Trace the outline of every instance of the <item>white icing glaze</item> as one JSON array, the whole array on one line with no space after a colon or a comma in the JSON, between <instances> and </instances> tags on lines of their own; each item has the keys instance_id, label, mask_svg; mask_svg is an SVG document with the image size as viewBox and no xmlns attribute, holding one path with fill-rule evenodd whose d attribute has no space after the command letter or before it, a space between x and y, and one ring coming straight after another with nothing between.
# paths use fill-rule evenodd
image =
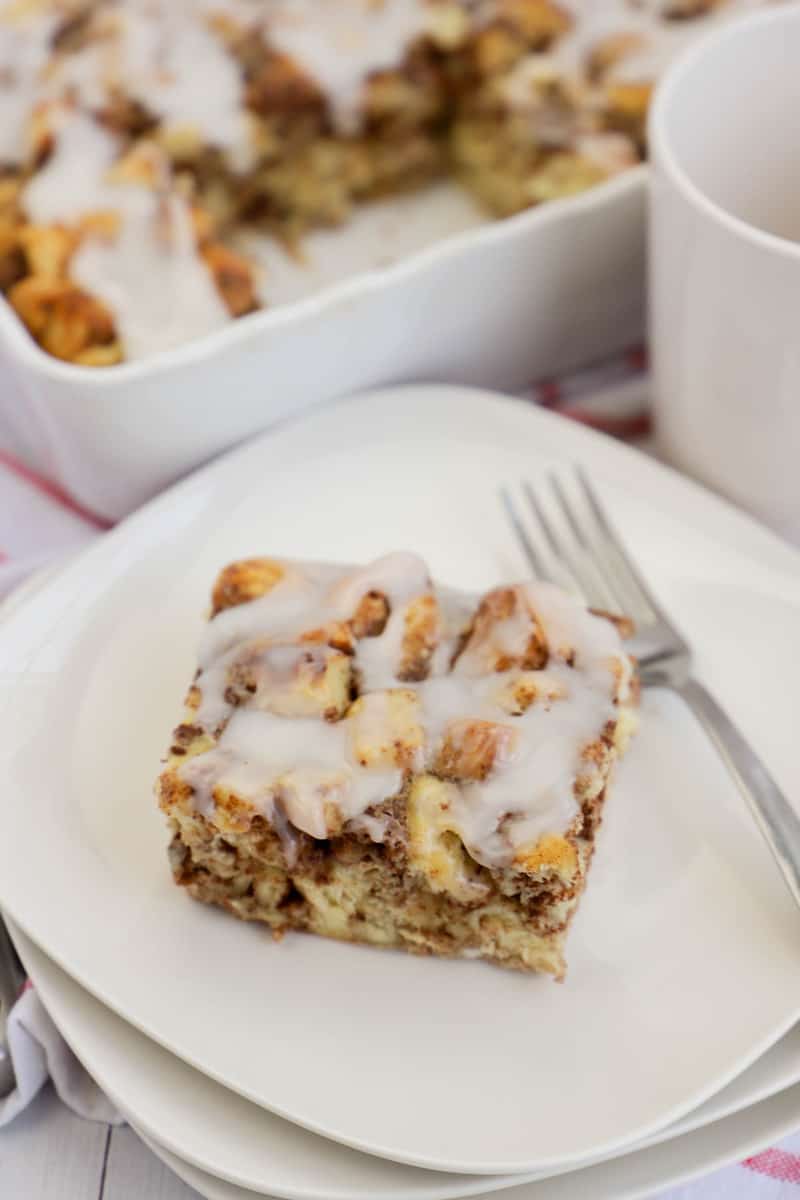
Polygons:
<instances>
[{"instance_id":1,"label":"white icing glaze","mask_svg":"<svg viewBox=\"0 0 800 1200\"><path fill-rule=\"evenodd\" d=\"M432 591L427 566L415 555L390 555L361 570L328 565L284 563L285 576L263 597L221 612L206 628L200 655L202 669L197 682L203 700L193 720L212 731L229 717L215 749L182 763L178 774L195 789L196 803L207 816L213 811L213 788L221 783L269 817L277 803L294 826L320 839L332 832L332 812L381 841L386 824L365 810L398 792L404 777L399 769L361 765L354 757L352 726L358 730L359 744L378 748L403 732L393 728L389 691L372 689L403 688L416 696L416 718L424 733L424 744L407 759L415 772L433 769L443 746L475 720L494 726L497 750L487 779L461 783L447 819L476 861L501 866L548 832L565 833L577 814L575 778L591 771L581 754L615 716L615 669L626 662L615 626L589 613L562 591L546 584L518 585L518 613L496 625L494 645L510 656L522 657L530 639L532 611L548 641L551 658L545 670L480 673L468 650L451 670L452 654L478 602L453 592L441 592L442 643L448 654L435 654L428 679L413 683L398 680L401 644L396 630L402 627L409 604ZM331 724L319 718L291 718L277 714L280 683L296 669L298 648L286 645L302 633L352 616L364 594L381 590L392 610L384 634L358 641L353 662L366 694L355 715ZM274 659L267 684L259 685L252 704L233 709L224 696L231 665L262 655L271 642ZM540 696L520 715L511 715L500 697L523 678L535 680Z\"/></svg>"},{"instance_id":2,"label":"white icing glaze","mask_svg":"<svg viewBox=\"0 0 800 1200\"><path fill-rule=\"evenodd\" d=\"M348 828L354 832L362 830L366 832L372 841L376 843L384 843L388 826L388 820L382 816L377 816L367 813L363 813L353 818L350 822Z\"/></svg>"},{"instance_id":3,"label":"white icing glaze","mask_svg":"<svg viewBox=\"0 0 800 1200\"><path fill-rule=\"evenodd\" d=\"M282 561L284 575L268 594L247 604L226 609L217 615L205 628L200 644L198 657L201 669L209 667L231 648L254 637L268 638L277 643L291 641L304 631L320 627L339 615L325 596L340 574L340 568L327 564L312 564L305 568L292 562Z\"/></svg>"},{"instance_id":4,"label":"white icing glaze","mask_svg":"<svg viewBox=\"0 0 800 1200\"><path fill-rule=\"evenodd\" d=\"M702 32L746 12L764 7L765 0L721 0L708 13L683 19L669 19L664 15L668 0L567 0L561 5L572 17L572 27L544 52L524 55L498 84L500 96L507 107L529 121L536 138L543 147L560 148L573 152L612 176L636 164L640 154L631 136L605 131L602 126L603 85L609 82L655 83L674 58ZM603 45L617 41L615 60L604 65L600 79L592 77L592 57Z\"/></svg>"},{"instance_id":5,"label":"white icing glaze","mask_svg":"<svg viewBox=\"0 0 800 1200\"><path fill-rule=\"evenodd\" d=\"M632 34L641 39L640 44L608 71L607 78L635 82L653 82L660 76L672 60L701 33L738 15L764 7L764 0L724 0L701 17L682 19L667 19L662 15L666 5L665 0L565 0L564 6L574 17L573 27L558 43L551 53L555 63L570 69L584 68L589 55L599 42L611 36Z\"/></svg>"},{"instance_id":6,"label":"white icing glaze","mask_svg":"<svg viewBox=\"0 0 800 1200\"><path fill-rule=\"evenodd\" d=\"M598 128L599 100L586 81L563 75L552 54L532 54L521 59L501 82L500 91L507 106L531 122L538 144L547 148L565 148L573 151L611 176L635 165L639 159L637 148L631 138L621 133Z\"/></svg>"},{"instance_id":7,"label":"white icing glaze","mask_svg":"<svg viewBox=\"0 0 800 1200\"><path fill-rule=\"evenodd\" d=\"M157 3L140 0L131 9L129 0L124 22L123 81L135 97L161 119L167 128L187 126L197 131L208 144L228 151L232 162L243 171L252 164L253 157L249 139L249 127L243 108L244 86L239 66L207 25L202 5L176 5L174 0L161 0Z\"/></svg>"},{"instance_id":8,"label":"white icing glaze","mask_svg":"<svg viewBox=\"0 0 800 1200\"><path fill-rule=\"evenodd\" d=\"M222 786L251 801L258 811L271 820L278 802L294 827L322 840L332 832L326 808L329 804L344 821L364 813L369 807L398 792L402 782L401 770L363 769L353 761L347 723L330 724L317 718L284 718L262 711L243 708L233 713L214 750L189 760L181 769L181 777L194 787L199 809L209 814L213 807L211 792L214 786Z\"/></svg>"},{"instance_id":9,"label":"white icing glaze","mask_svg":"<svg viewBox=\"0 0 800 1200\"><path fill-rule=\"evenodd\" d=\"M500 657L514 657L525 647L532 633L531 612L521 605L508 616L497 620L492 624L488 637L480 641L473 639L460 656L456 665L455 670L458 675L474 677L484 675L489 671L494 669L493 664Z\"/></svg>"},{"instance_id":10,"label":"white icing glaze","mask_svg":"<svg viewBox=\"0 0 800 1200\"><path fill-rule=\"evenodd\" d=\"M119 144L116 138L90 117L66 107L53 106L49 113L49 125L54 137L54 148L46 162L32 178L23 191L22 204L27 214L33 222L41 224L74 222L88 213L115 209L117 201L117 190L106 184L106 175L119 153Z\"/></svg>"},{"instance_id":11,"label":"white icing glaze","mask_svg":"<svg viewBox=\"0 0 800 1200\"><path fill-rule=\"evenodd\" d=\"M359 128L363 84L371 74L396 67L402 62L407 46L428 30L432 10L426 0L284 0L271 0L265 22L265 31L271 44L294 59L316 83L328 100L334 124L340 132L353 133Z\"/></svg>"},{"instance_id":12,"label":"white icing glaze","mask_svg":"<svg viewBox=\"0 0 800 1200\"><path fill-rule=\"evenodd\" d=\"M636 165L638 157L630 138L620 133L608 131L583 134L577 137L575 143L576 151L581 157L594 164L611 176Z\"/></svg>"},{"instance_id":13,"label":"white icing glaze","mask_svg":"<svg viewBox=\"0 0 800 1200\"><path fill-rule=\"evenodd\" d=\"M259 641L251 644L237 644L210 665L202 675L202 699L197 716L198 723L208 730L214 730L221 726L230 712L230 703L225 697L231 667L242 659L243 654L249 654L250 672L255 682L256 690L249 700L250 706L284 716L305 716L303 703L293 686L297 680L310 679L324 670L328 662L337 656L337 652L326 646L315 644L263 644Z\"/></svg>"},{"instance_id":14,"label":"white icing glaze","mask_svg":"<svg viewBox=\"0 0 800 1200\"><path fill-rule=\"evenodd\" d=\"M84 106L100 108L117 89L132 98L158 119L164 134L186 130L197 135L200 141L224 151L232 166L244 170L254 163L249 122L244 109L244 85L240 67L208 23L215 13L228 11L230 5L199 0L118 0L98 9L92 25L92 40L80 51L64 56L49 81L50 91L59 94L74 88Z\"/></svg>"},{"instance_id":15,"label":"white icing glaze","mask_svg":"<svg viewBox=\"0 0 800 1200\"><path fill-rule=\"evenodd\" d=\"M363 640L359 646L358 663L363 688L368 691L389 688L395 685L397 681L396 669L400 659L402 643L405 630L405 607L394 606L384 631L380 636Z\"/></svg>"},{"instance_id":16,"label":"white icing glaze","mask_svg":"<svg viewBox=\"0 0 800 1200\"><path fill-rule=\"evenodd\" d=\"M543 115L546 91L559 81L561 75L551 55L543 52L529 54L520 59L500 81L500 93L507 104L518 112L541 119ZM564 136L563 117L557 111L552 118L558 122L554 132L559 140ZM565 132L572 131L570 125Z\"/></svg>"},{"instance_id":17,"label":"white icing glaze","mask_svg":"<svg viewBox=\"0 0 800 1200\"><path fill-rule=\"evenodd\" d=\"M62 106L54 106L50 115L55 144L49 159L23 190L22 205L32 221L71 223L90 213L111 213L117 218L115 229L106 235L87 234L71 259L70 275L81 287L100 298L112 312L128 359L137 359L222 327L231 319L197 250L187 203L171 189L167 164L155 147L139 147L143 166L156 176L156 186L111 181L107 175L118 153L118 141L89 116Z\"/></svg>"},{"instance_id":18,"label":"white icing glaze","mask_svg":"<svg viewBox=\"0 0 800 1200\"><path fill-rule=\"evenodd\" d=\"M26 157L28 121L41 87L41 73L49 58L51 39L58 23L56 11L32 12L26 16L13 14L13 9L7 4L0 9L0 164L19 164Z\"/></svg>"},{"instance_id":19,"label":"white icing glaze","mask_svg":"<svg viewBox=\"0 0 800 1200\"><path fill-rule=\"evenodd\" d=\"M528 584L522 589L545 629L552 655L560 645L575 651L574 666L551 660L546 672L536 672L540 686L552 685L565 695L551 704L535 702L521 716L512 716L496 701L501 682L510 684L522 674L519 670L475 677L471 668L428 680L418 686L428 735L429 761L433 761L449 724L466 716L513 729L517 733L507 757L495 762L489 778L479 784L463 783L452 815L454 826L473 857L488 865L501 865L509 860L509 851L534 843L546 832L564 832L578 812L573 788L577 775L585 770L580 758L583 748L600 734L606 722L614 718L612 663L621 657L620 637L611 623L592 616L568 595L548 584ZM516 617L498 624L500 642L507 653L518 654L525 647L531 626Z\"/></svg>"},{"instance_id":20,"label":"white icing glaze","mask_svg":"<svg viewBox=\"0 0 800 1200\"><path fill-rule=\"evenodd\" d=\"M331 600L341 614L350 615L356 608L362 597L372 590L386 595L393 610L398 606L429 590L431 582L426 564L419 556L404 551L382 556L369 566L344 574L340 573L337 582L330 592Z\"/></svg>"},{"instance_id":21,"label":"white icing glaze","mask_svg":"<svg viewBox=\"0 0 800 1200\"><path fill-rule=\"evenodd\" d=\"M37 98L61 98L68 89L85 108L102 107L113 87L136 100L162 122L163 130L196 130L203 142L221 149L234 169L248 169L254 156L240 67L213 27L215 17L228 17L290 56L314 80L326 98L336 127L347 134L359 130L363 85L371 75L400 65L410 45L435 26L436 0L97 0L91 20L91 42L75 51L62 54L48 67L51 40L61 21L77 7L68 0L52 0L49 6L24 10L9 4L0 9L0 161L21 162L28 119ZM764 5L765 0L726 0L698 19L668 20L663 17L664 0L566 0L564 7L574 16L573 26L548 53L526 56L504 83L509 104L530 111L532 82L549 68L580 76L591 52L601 39L618 34L634 35L640 43L609 69L608 78L652 81L700 30ZM497 13L495 0L462 0L476 26L491 20ZM548 109L547 121L561 119Z\"/></svg>"},{"instance_id":22,"label":"white icing glaze","mask_svg":"<svg viewBox=\"0 0 800 1200\"><path fill-rule=\"evenodd\" d=\"M247 170L255 161L249 119L244 106L244 85L240 67L213 29L213 17L229 14L245 25L254 23L257 9L242 0L109 0L95 5L90 24L90 42L75 51L51 56L52 39L60 24L77 7L64 0L52 0L47 8L14 11L13 5L0 9L0 162L18 163L25 158L27 123L38 99L56 100L68 96L87 110L102 108L114 93L123 93L140 103L159 120L165 133L184 130L195 131L202 143L221 149L234 169Z\"/></svg>"},{"instance_id":23,"label":"white icing glaze","mask_svg":"<svg viewBox=\"0 0 800 1200\"><path fill-rule=\"evenodd\" d=\"M136 360L220 329L231 319L204 263L198 256L189 210L184 200L172 192L160 195L134 185L116 188L115 210L123 217L118 232L108 239L86 238L71 261L71 276L90 293L99 297L111 309L128 360Z\"/></svg>"}]
</instances>

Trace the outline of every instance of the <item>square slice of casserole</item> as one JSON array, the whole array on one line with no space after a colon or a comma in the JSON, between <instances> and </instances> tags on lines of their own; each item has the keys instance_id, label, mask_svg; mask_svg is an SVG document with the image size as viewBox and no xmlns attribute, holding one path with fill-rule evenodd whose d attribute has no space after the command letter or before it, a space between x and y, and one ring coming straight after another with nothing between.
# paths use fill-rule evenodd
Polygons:
<instances>
[{"instance_id":1,"label":"square slice of casserole","mask_svg":"<svg viewBox=\"0 0 800 1200\"><path fill-rule=\"evenodd\" d=\"M546 583L503 586L478 598L436 587L418 556L396 552L360 568L270 559L236 561L219 575L183 722L177 727L157 790L172 831L170 859L175 878L196 899L219 905L241 918L264 922L278 935L292 929L423 953L486 959L511 967L564 976L564 938L585 883L613 765L634 726L637 691L634 667L622 644L624 621L585 610L575 599Z\"/></svg>"}]
</instances>

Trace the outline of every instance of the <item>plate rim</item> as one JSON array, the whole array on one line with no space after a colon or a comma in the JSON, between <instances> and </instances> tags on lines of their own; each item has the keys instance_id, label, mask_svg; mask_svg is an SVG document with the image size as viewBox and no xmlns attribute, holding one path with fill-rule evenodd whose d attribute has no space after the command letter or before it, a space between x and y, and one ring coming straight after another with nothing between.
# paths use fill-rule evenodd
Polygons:
<instances>
[{"instance_id":1,"label":"plate rim","mask_svg":"<svg viewBox=\"0 0 800 1200\"><path fill-rule=\"evenodd\" d=\"M664 1188L676 1187L705 1176L740 1161L741 1157L757 1153L767 1145L783 1139L794 1131L800 1118L800 1083L785 1090L796 1092L797 1102L790 1117L785 1115L774 1120L769 1131L739 1142L735 1150L713 1154L702 1167L679 1170L675 1173L664 1174L655 1185L659 1192ZM131 1121L131 1127L149 1149L170 1169L189 1185L197 1189L197 1182L193 1183L173 1167L168 1159L178 1159L181 1166L190 1168L188 1174L198 1170L159 1144L157 1139L146 1136ZM707 1136L714 1126L741 1121L745 1115L752 1115L752 1109L764 1109L770 1105L776 1106L790 1098L784 1093L778 1093L755 1104L749 1109L732 1114L709 1126L682 1135L687 1138ZM643 1185L636 1185L616 1194L615 1200L647 1200L653 1196L653 1183L649 1181ZM535 1188L537 1183L548 1183L547 1177L519 1185L514 1200L546 1200L542 1192L534 1196L522 1194L522 1189L528 1187ZM588 1172L626 1158L626 1153L616 1159L576 1168ZM630 1156L663 1150L663 1144L630 1150ZM240 1200L239 1196L230 1196L220 1200ZM484 1200L484 1196L478 1195L473 1200ZM214 1182L226 1182L212 1177Z\"/></svg>"},{"instance_id":2,"label":"plate rim","mask_svg":"<svg viewBox=\"0 0 800 1200\"><path fill-rule=\"evenodd\" d=\"M60 979L49 977L44 989L41 984L41 962L34 971L28 968L28 961L31 950L46 960L46 969L64 975L79 992L82 1001L85 996L94 1004L102 1003L74 980L9 919L9 931L32 982L59 1031L65 1024L70 1035L62 1033L73 1052L140 1136L156 1141L162 1148L197 1170L247 1191L269 1187L268 1193L284 1200L347 1200L348 1194L342 1190L321 1197L320 1193L298 1188L274 1192L274 1184L250 1182L222 1173L178 1147L175 1138L163 1138L160 1129L154 1130L154 1120L133 1109L114 1086L108 1084L105 1067L97 1067L98 1059L92 1048L87 1051L88 1041L74 1038L74 1030L64 1018L64 1012L72 1008L71 1000L63 996ZM672 1131L669 1125L650 1137L622 1148L621 1152L593 1160L575 1169L587 1169L645 1150L673 1143L692 1133L697 1133L796 1087L800 1097L800 1064L795 1074L773 1086L757 1088L746 1098L696 1123L691 1123L695 1110L675 1124L685 1126ZM528 1175L453 1177L464 1182L456 1185L457 1190L444 1189L415 1192L416 1200L459 1200L474 1196L479 1200L485 1195L500 1196L508 1189L568 1174L572 1168ZM113 1011L109 1010L114 1020L122 1023L135 1040L147 1036ZM163 1046L154 1042L157 1052L175 1057ZM398 1197L409 1200L409 1195L398 1190ZM197 1069L179 1060L189 1072ZM54 1006L53 995L59 996Z\"/></svg>"}]
</instances>

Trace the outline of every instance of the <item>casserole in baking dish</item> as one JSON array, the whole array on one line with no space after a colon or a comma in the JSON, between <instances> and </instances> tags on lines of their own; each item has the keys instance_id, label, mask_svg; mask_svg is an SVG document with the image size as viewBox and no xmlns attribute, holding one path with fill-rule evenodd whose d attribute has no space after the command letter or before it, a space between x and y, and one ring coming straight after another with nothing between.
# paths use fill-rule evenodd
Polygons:
<instances>
[{"instance_id":1,"label":"casserole in baking dish","mask_svg":"<svg viewBox=\"0 0 800 1200\"><path fill-rule=\"evenodd\" d=\"M245 435L312 402L379 381L429 377L512 386L620 345L638 335L642 315L642 168L642 125L651 80L666 58L694 32L760 0L605 0L345 0L312 4L302 0L15 0L0 10L4 174L0 183L0 279L14 311L0 310L0 338L26 400L5 400L35 440L35 459L89 506L117 517L186 469Z\"/></svg>"},{"instance_id":2,"label":"casserole in baking dish","mask_svg":"<svg viewBox=\"0 0 800 1200\"><path fill-rule=\"evenodd\" d=\"M638 163L644 153L644 120L652 83L662 66L695 30L761 0L497 0L67 0L13 0L0 11L0 59L4 69L0 107L0 285L31 335L49 354L74 364L103 367L145 357L209 333L270 303L270 279L237 244L243 231L259 230L295 249L308 229L342 224L361 203L419 188L443 175L455 178L489 215L500 217L583 191Z\"/></svg>"}]
</instances>

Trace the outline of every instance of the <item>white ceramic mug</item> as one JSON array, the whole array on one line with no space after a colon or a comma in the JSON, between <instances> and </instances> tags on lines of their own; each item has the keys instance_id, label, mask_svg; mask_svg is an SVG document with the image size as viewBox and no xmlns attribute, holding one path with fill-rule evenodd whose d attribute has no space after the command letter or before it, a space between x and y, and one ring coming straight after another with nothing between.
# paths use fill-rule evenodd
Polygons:
<instances>
[{"instance_id":1,"label":"white ceramic mug","mask_svg":"<svg viewBox=\"0 0 800 1200\"><path fill-rule=\"evenodd\" d=\"M750 510L794 540L800 540L800 4L783 4L731 25L694 45L670 70L658 88L651 111L649 133L652 158L650 233L650 328L657 437L665 458Z\"/></svg>"}]
</instances>

